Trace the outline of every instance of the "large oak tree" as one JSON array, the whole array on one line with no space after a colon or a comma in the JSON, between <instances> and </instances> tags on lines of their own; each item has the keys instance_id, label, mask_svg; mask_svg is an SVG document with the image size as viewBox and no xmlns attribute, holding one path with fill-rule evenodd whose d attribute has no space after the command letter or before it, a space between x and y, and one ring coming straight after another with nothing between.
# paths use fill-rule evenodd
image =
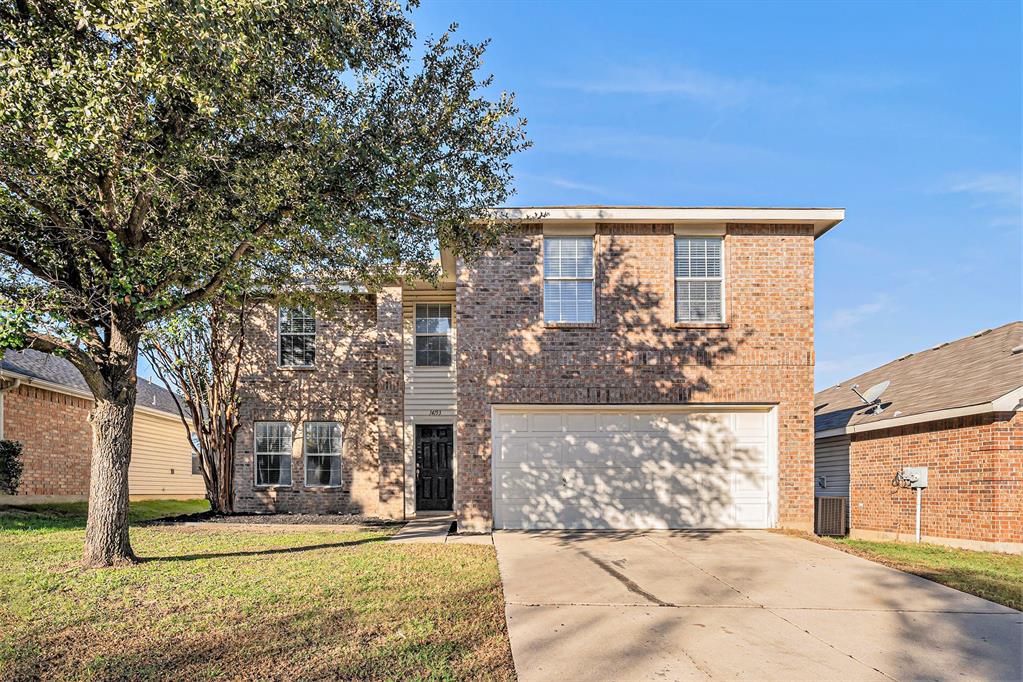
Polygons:
<instances>
[{"instance_id":1,"label":"large oak tree","mask_svg":"<svg viewBox=\"0 0 1023 682\"><path fill-rule=\"evenodd\" d=\"M523 126L509 95L490 94L491 82L477 75L485 46L455 42L447 35L418 45L407 7L383 0L0 0L0 347L29 348L65 356L80 370L95 398L89 512L83 561L89 566L103 566L134 559L128 536L128 473L139 342L146 325L209 298L236 279L276 286L299 280L326 289L343 277L370 286L400 274L426 277L438 242L469 256L494 241L502 226L486 221L487 208L504 202L510 183L509 156L526 145Z\"/></svg>"}]
</instances>

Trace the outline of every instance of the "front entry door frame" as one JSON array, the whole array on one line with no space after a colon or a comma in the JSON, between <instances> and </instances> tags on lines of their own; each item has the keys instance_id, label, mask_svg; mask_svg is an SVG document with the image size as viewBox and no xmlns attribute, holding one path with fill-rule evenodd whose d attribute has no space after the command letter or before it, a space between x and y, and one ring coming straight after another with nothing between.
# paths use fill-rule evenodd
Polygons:
<instances>
[{"instance_id":1,"label":"front entry door frame","mask_svg":"<svg viewBox=\"0 0 1023 682\"><path fill-rule=\"evenodd\" d=\"M421 424L414 424L415 507L416 511L452 511L454 503L454 427L452 423Z\"/></svg>"}]
</instances>

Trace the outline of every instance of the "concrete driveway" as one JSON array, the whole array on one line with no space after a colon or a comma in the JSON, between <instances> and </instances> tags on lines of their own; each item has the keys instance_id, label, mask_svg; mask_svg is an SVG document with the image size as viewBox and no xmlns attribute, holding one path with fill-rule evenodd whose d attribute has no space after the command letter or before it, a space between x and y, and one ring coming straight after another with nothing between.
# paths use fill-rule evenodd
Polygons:
<instances>
[{"instance_id":1,"label":"concrete driveway","mask_svg":"<svg viewBox=\"0 0 1023 682\"><path fill-rule=\"evenodd\" d=\"M765 680L818 679L865 680L960 679L1017 680L1022 679L1023 613L802 539L761 531L689 532L498 532L494 536L503 583L512 649L519 680L607 680L740 678Z\"/></svg>"}]
</instances>

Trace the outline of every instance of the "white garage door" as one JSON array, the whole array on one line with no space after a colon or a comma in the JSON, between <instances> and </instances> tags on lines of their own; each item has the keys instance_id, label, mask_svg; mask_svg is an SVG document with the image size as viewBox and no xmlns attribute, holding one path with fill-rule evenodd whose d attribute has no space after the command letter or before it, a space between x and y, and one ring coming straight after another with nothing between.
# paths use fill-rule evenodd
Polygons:
<instances>
[{"instance_id":1,"label":"white garage door","mask_svg":"<svg viewBox=\"0 0 1023 682\"><path fill-rule=\"evenodd\" d=\"M600 410L564 407L525 409L495 407L493 423L493 474L495 527L521 529L574 528L622 529L663 528L762 528L773 526L776 471L771 413L765 411L731 410L672 411L635 408Z\"/></svg>"}]
</instances>

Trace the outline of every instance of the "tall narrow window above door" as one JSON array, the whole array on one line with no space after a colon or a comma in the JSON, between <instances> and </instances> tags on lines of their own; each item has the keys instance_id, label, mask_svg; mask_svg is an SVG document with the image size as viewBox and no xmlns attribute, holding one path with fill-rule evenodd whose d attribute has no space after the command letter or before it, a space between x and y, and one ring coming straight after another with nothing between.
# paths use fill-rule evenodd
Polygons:
<instances>
[{"instance_id":1,"label":"tall narrow window above door","mask_svg":"<svg viewBox=\"0 0 1023 682\"><path fill-rule=\"evenodd\" d=\"M451 333L452 325L452 308L451 304L429 303L415 305L415 360L416 366L427 366L446 367L451 365L452 353Z\"/></svg>"}]
</instances>

